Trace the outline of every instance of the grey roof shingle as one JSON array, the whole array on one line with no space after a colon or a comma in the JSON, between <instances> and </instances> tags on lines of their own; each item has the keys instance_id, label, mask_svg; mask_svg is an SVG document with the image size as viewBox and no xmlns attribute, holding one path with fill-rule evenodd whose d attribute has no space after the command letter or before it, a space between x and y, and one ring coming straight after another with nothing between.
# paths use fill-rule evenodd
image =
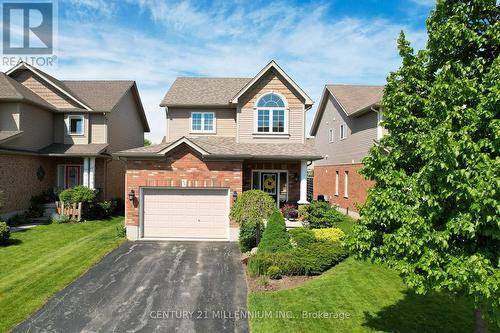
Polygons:
<instances>
[{"instance_id":1,"label":"grey roof shingle","mask_svg":"<svg viewBox=\"0 0 500 333\"><path fill-rule=\"evenodd\" d=\"M38 151L39 154L53 156L96 156L102 153L106 148L109 144L68 144L54 143Z\"/></svg>"},{"instance_id":2,"label":"grey roof shingle","mask_svg":"<svg viewBox=\"0 0 500 333\"><path fill-rule=\"evenodd\" d=\"M332 93L348 115L351 115L372 105L380 103L381 99L382 99L384 86L372 85L352 85L334 84L330 84L325 87Z\"/></svg>"},{"instance_id":3,"label":"grey roof shingle","mask_svg":"<svg viewBox=\"0 0 500 333\"><path fill-rule=\"evenodd\" d=\"M228 105L230 101L252 78L226 78L204 77L179 77L174 82L165 95L159 106L189 105Z\"/></svg>"},{"instance_id":4,"label":"grey roof shingle","mask_svg":"<svg viewBox=\"0 0 500 333\"><path fill-rule=\"evenodd\" d=\"M276 159L300 159L304 158L313 160L322 158L319 152L316 151L313 140L309 139L304 144L292 143L237 143L234 138L218 137L198 137L186 138L190 141L207 152L209 153L203 157L208 158L223 158L232 159L236 158L249 159L261 158ZM158 154L176 141L149 146L131 149L116 153L117 156L159 156Z\"/></svg>"},{"instance_id":5,"label":"grey roof shingle","mask_svg":"<svg viewBox=\"0 0 500 333\"><path fill-rule=\"evenodd\" d=\"M9 101L24 101L38 105L42 107L50 109L54 109L54 106L49 103L42 98L38 95L20 83L6 75L6 74L0 71L0 100Z\"/></svg>"},{"instance_id":6,"label":"grey roof shingle","mask_svg":"<svg viewBox=\"0 0 500 333\"><path fill-rule=\"evenodd\" d=\"M66 81L61 81L69 92L89 107L96 111L111 111L127 91L131 88L135 81L119 81L97 80L76 81L64 80Z\"/></svg>"}]
</instances>

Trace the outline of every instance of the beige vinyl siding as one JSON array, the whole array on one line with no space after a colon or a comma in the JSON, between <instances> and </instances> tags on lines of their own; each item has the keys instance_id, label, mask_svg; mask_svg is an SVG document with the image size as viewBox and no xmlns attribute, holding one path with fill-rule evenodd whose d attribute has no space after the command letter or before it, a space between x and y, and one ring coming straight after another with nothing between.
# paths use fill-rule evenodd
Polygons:
<instances>
[{"instance_id":1,"label":"beige vinyl siding","mask_svg":"<svg viewBox=\"0 0 500 333\"><path fill-rule=\"evenodd\" d=\"M359 163L365 157L377 138L377 113L370 111L358 117L348 117L331 95L325 105L325 109L318 128L315 138L315 144L317 149L323 156L328 155L325 159L315 162L316 165L332 165L348 163ZM340 141L340 125L344 123L346 126L346 138ZM328 137L331 127L334 131L334 139L332 143L329 143Z\"/></svg>"},{"instance_id":2,"label":"beige vinyl siding","mask_svg":"<svg viewBox=\"0 0 500 333\"><path fill-rule=\"evenodd\" d=\"M91 114L90 117L90 143L94 144L101 143L106 143L106 119L104 115L105 114Z\"/></svg>"},{"instance_id":3,"label":"beige vinyl siding","mask_svg":"<svg viewBox=\"0 0 500 333\"><path fill-rule=\"evenodd\" d=\"M131 90L129 90L111 112L107 116L107 121L108 141L109 145L107 151L111 153L132 148L141 147L144 145L144 128L140 116L140 112L137 106L135 99Z\"/></svg>"},{"instance_id":4,"label":"beige vinyl siding","mask_svg":"<svg viewBox=\"0 0 500 333\"><path fill-rule=\"evenodd\" d=\"M213 136L236 137L236 109L196 109L188 108L190 109L178 108L168 108L167 129L167 141L173 141L183 136L188 136L192 137L201 136ZM216 131L215 133L191 133L190 128L191 130L190 117L192 112L213 112L216 119L215 127Z\"/></svg>"},{"instance_id":5,"label":"beige vinyl siding","mask_svg":"<svg viewBox=\"0 0 500 333\"><path fill-rule=\"evenodd\" d=\"M64 114L54 114L53 116L53 120L54 126L53 124L54 132L54 142L57 143L64 143L64 138L66 130L66 127L64 118Z\"/></svg>"},{"instance_id":6,"label":"beige vinyl siding","mask_svg":"<svg viewBox=\"0 0 500 333\"><path fill-rule=\"evenodd\" d=\"M274 143L287 142L304 142L304 122L305 118L304 101L302 97L273 69L266 74L246 93L242 97L241 102L238 108L238 137L239 142L270 142ZM267 135L265 136L254 135L255 127L255 112L254 108L259 98L264 94L274 91L284 97L288 107L288 137Z\"/></svg>"},{"instance_id":7,"label":"beige vinyl siding","mask_svg":"<svg viewBox=\"0 0 500 333\"><path fill-rule=\"evenodd\" d=\"M83 114L71 113L66 113L64 116L64 143L67 144L86 144L90 143L89 136L89 114L87 113ZM82 115L84 118L84 134L82 135L70 135L69 132L69 116L71 115Z\"/></svg>"},{"instance_id":8,"label":"beige vinyl siding","mask_svg":"<svg viewBox=\"0 0 500 333\"><path fill-rule=\"evenodd\" d=\"M21 136L6 143L2 146L6 148L34 151L45 147L49 145L53 142L53 122L52 113L27 104L20 104L19 108L20 110L20 119L19 117L20 130L24 131L24 135Z\"/></svg>"},{"instance_id":9,"label":"beige vinyl siding","mask_svg":"<svg viewBox=\"0 0 500 333\"><path fill-rule=\"evenodd\" d=\"M14 79L21 83L44 99L51 104L59 108L74 108L76 107L81 108L81 106L73 101L68 97L55 88L32 72L27 70L24 70L14 77Z\"/></svg>"},{"instance_id":10,"label":"beige vinyl siding","mask_svg":"<svg viewBox=\"0 0 500 333\"><path fill-rule=\"evenodd\" d=\"M7 131L15 131L19 130L20 110L19 112L20 103L0 103L0 130Z\"/></svg>"}]
</instances>

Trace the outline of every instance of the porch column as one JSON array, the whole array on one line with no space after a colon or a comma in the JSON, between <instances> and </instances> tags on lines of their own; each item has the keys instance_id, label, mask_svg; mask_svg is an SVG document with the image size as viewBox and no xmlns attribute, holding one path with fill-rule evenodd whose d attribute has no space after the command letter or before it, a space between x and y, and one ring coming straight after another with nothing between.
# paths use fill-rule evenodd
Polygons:
<instances>
[{"instance_id":1,"label":"porch column","mask_svg":"<svg viewBox=\"0 0 500 333\"><path fill-rule=\"evenodd\" d=\"M88 187L91 189L95 189L95 157L91 157L93 158L89 158L89 174Z\"/></svg>"},{"instance_id":2,"label":"porch column","mask_svg":"<svg viewBox=\"0 0 500 333\"><path fill-rule=\"evenodd\" d=\"M83 161L83 181L82 185L88 187L89 187L89 166L90 168L89 158L87 157L85 157Z\"/></svg>"},{"instance_id":3,"label":"porch column","mask_svg":"<svg viewBox=\"0 0 500 333\"><path fill-rule=\"evenodd\" d=\"M298 202L298 204L308 204L307 197L307 160L301 160L300 181L300 198Z\"/></svg>"}]
</instances>

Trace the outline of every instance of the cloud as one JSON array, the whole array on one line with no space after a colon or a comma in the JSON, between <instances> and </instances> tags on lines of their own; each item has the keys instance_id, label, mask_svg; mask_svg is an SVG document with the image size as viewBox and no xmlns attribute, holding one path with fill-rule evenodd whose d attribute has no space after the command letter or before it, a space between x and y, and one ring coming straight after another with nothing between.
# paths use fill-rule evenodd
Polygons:
<instances>
[{"instance_id":1,"label":"cloud","mask_svg":"<svg viewBox=\"0 0 500 333\"><path fill-rule=\"evenodd\" d=\"M396 69L400 63L396 48L396 39L400 30L404 29L407 36L417 49L425 44L425 32L411 27L376 18L332 17L329 5L294 5L283 2L262 3L244 2L232 7L223 2L217 2L206 9L188 1L173 3L158 1L128 0L127 5L133 7L129 10L142 18L141 28L132 28L127 24L128 18L121 21L117 18L95 22L82 21L77 24L69 17L59 19L59 67L49 72L63 79L133 79L137 81L152 132L147 136L157 143L165 136L165 111L157 106L176 77L186 75L217 76L253 76L272 59L276 61L317 103L325 83L360 83L383 84L389 71ZM306 115L309 127L313 117L315 108ZM83 1L78 1L78 6L83 6ZM117 5L111 1L110 6Z\"/></svg>"}]
</instances>

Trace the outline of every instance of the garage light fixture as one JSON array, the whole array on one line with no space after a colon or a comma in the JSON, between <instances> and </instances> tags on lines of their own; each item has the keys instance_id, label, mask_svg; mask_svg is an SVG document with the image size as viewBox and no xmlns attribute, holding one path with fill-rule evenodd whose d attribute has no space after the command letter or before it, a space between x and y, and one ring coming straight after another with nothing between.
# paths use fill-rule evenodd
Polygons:
<instances>
[{"instance_id":1,"label":"garage light fixture","mask_svg":"<svg viewBox=\"0 0 500 333\"><path fill-rule=\"evenodd\" d=\"M129 201L133 201L135 196L135 192L133 189L128 193L128 197Z\"/></svg>"},{"instance_id":2,"label":"garage light fixture","mask_svg":"<svg viewBox=\"0 0 500 333\"><path fill-rule=\"evenodd\" d=\"M238 195L237 191L233 191L232 196L233 196L233 200L236 201Z\"/></svg>"}]
</instances>

